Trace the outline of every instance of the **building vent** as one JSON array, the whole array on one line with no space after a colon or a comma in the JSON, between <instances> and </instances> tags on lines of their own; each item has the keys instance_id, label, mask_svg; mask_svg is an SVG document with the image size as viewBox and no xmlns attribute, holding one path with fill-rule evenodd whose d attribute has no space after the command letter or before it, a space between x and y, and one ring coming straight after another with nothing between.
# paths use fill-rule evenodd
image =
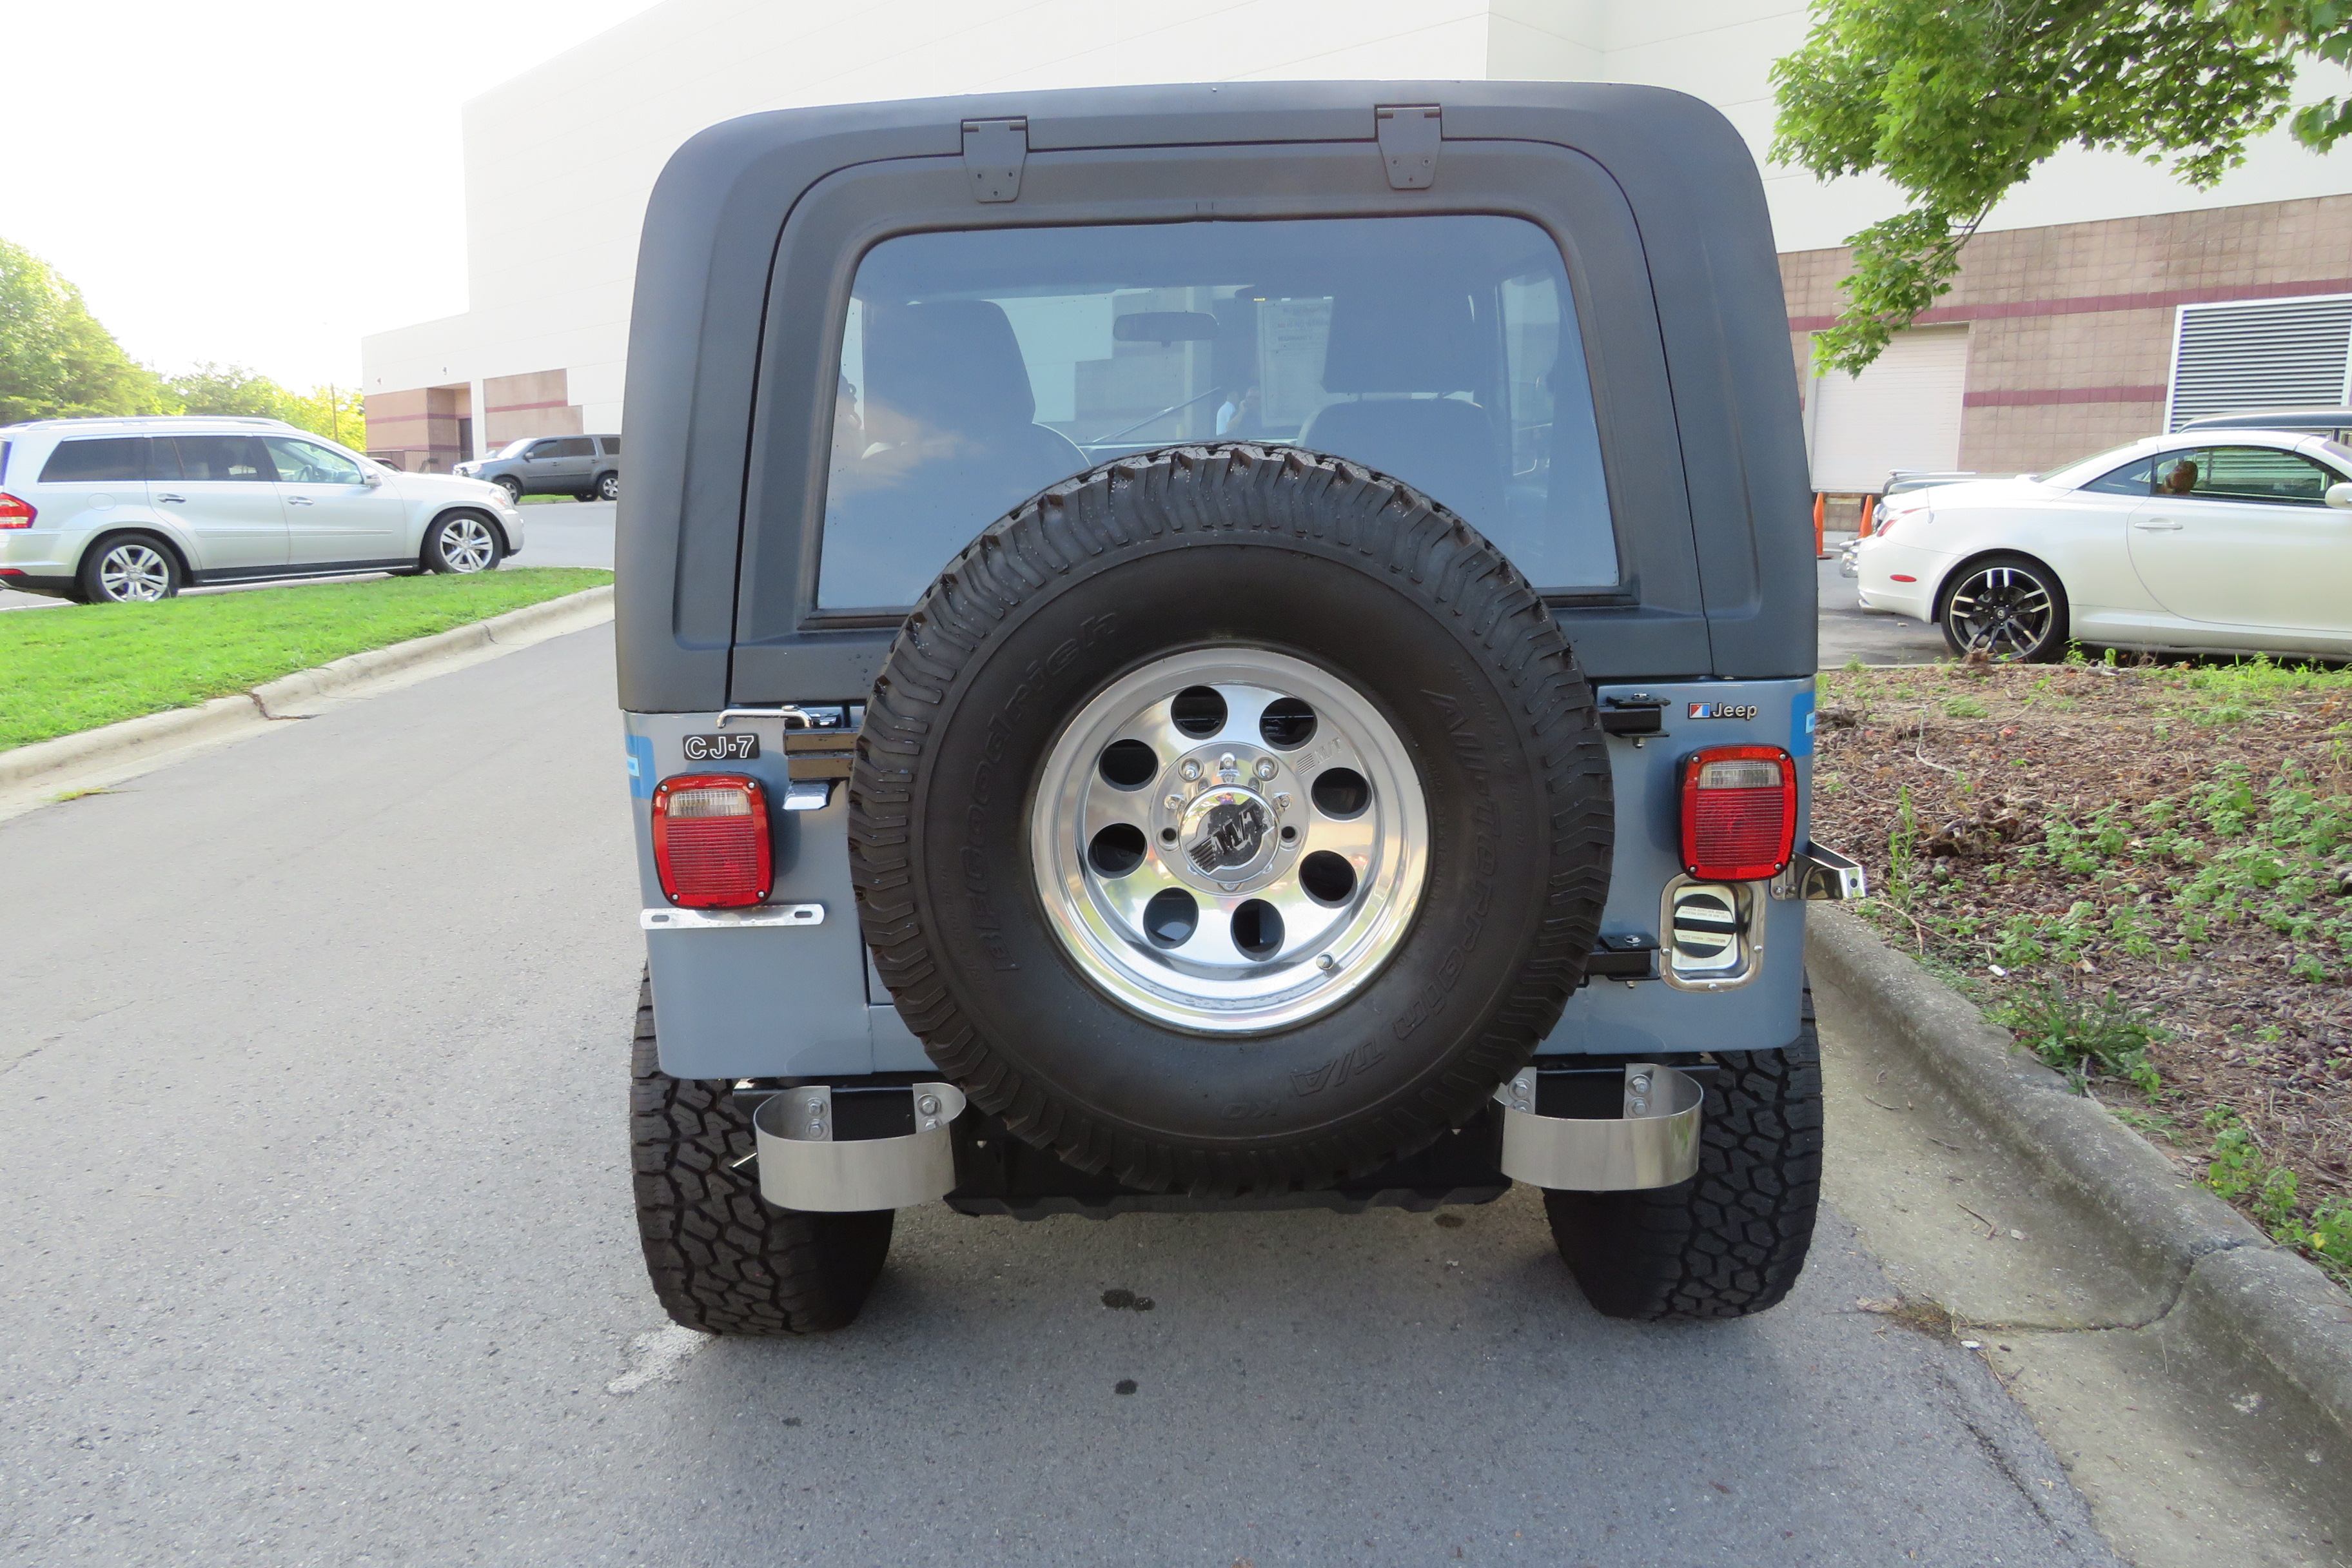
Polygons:
<instances>
[{"instance_id":1,"label":"building vent","mask_svg":"<svg viewBox=\"0 0 2352 1568\"><path fill-rule=\"evenodd\" d=\"M2352 295L2273 301L2187 305L2179 308L2167 429L2175 429L2199 417L2270 409L2340 406L2352 395Z\"/></svg>"}]
</instances>

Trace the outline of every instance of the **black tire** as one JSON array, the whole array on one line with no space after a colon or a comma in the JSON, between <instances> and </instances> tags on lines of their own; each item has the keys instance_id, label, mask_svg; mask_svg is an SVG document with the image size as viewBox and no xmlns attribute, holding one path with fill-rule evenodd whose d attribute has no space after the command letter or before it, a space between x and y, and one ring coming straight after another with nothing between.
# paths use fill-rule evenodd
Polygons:
<instances>
[{"instance_id":1,"label":"black tire","mask_svg":"<svg viewBox=\"0 0 2352 1568\"><path fill-rule=\"evenodd\" d=\"M86 604L146 603L176 596L184 584L184 573L176 552L168 542L152 533L130 532L105 537L85 552L76 575L74 596Z\"/></svg>"},{"instance_id":2,"label":"black tire","mask_svg":"<svg viewBox=\"0 0 2352 1568\"><path fill-rule=\"evenodd\" d=\"M607 473L598 477L593 498L607 501L617 500L620 489L620 484L617 473Z\"/></svg>"},{"instance_id":3,"label":"black tire","mask_svg":"<svg viewBox=\"0 0 2352 1568\"><path fill-rule=\"evenodd\" d=\"M427 529L421 558L425 568L437 574L469 574L494 570L506 554L505 538L496 521L483 513L467 510L452 512L436 520Z\"/></svg>"},{"instance_id":4,"label":"black tire","mask_svg":"<svg viewBox=\"0 0 2352 1568\"><path fill-rule=\"evenodd\" d=\"M2060 577L2045 564L2021 554L2001 554L1971 561L1953 575L1941 591L1937 619L1948 648L1958 658L1982 651L1995 662L2053 662L2063 658L2070 640L2070 605Z\"/></svg>"},{"instance_id":5,"label":"black tire","mask_svg":"<svg viewBox=\"0 0 2352 1568\"><path fill-rule=\"evenodd\" d=\"M866 938L900 1011L944 1072L1017 1135L1075 1166L1150 1190L1217 1194L1321 1188L1418 1149L1482 1110L1496 1085L1526 1063L1580 979L1606 894L1612 827L1608 762L1588 686L1558 627L1524 578L1476 531L1404 483L1311 451L1237 444L1166 449L1117 460L1052 488L982 533L926 594L894 644L867 708L851 784L852 873ZM1430 852L1416 921L1372 976L1319 1016L1276 1032L1203 1038L1129 1010L1082 974L1046 921L1029 865L1030 784L1066 721L1121 675L1178 649L1277 647L1340 677L1380 709L1410 752L1428 807Z\"/></svg>"},{"instance_id":6,"label":"black tire","mask_svg":"<svg viewBox=\"0 0 2352 1568\"><path fill-rule=\"evenodd\" d=\"M584 490L580 492L575 492L572 498L575 502L583 503L589 502L596 499L595 491L592 490Z\"/></svg>"},{"instance_id":7,"label":"black tire","mask_svg":"<svg viewBox=\"0 0 2352 1568\"><path fill-rule=\"evenodd\" d=\"M1802 999L1801 1035L1781 1050L1713 1053L1719 1067L1707 1093L1698 1174L1671 1188L1615 1193L1547 1192L1546 1211L1557 1247L1591 1304L1606 1316L1654 1322L1747 1317L1771 1308L1786 1296L1801 1272L1814 1228L1822 1171L1822 1112L1819 1048L1810 989Z\"/></svg>"},{"instance_id":8,"label":"black tire","mask_svg":"<svg viewBox=\"0 0 2352 1568\"><path fill-rule=\"evenodd\" d=\"M713 1334L785 1336L837 1329L854 1321L872 1288L890 1245L894 1213L810 1214L776 1208L760 1196L754 1167L734 1168L756 1146L749 1120L733 1108L730 1080L680 1080L659 1070L650 984L641 982L633 1052L631 1124L636 1209L644 1257L656 1296L674 1322Z\"/></svg>"},{"instance_id":9,"label":"black tire","mask_svg":"<svg viewBox=\"0 0 2352 1568\"><path fill-rule=\"evenodd\" d=\"M523 488L520 480L511 476L501 475L492 481L506 491L510 504L520 504L523 495Z\"/></svg>"}]
</instances>

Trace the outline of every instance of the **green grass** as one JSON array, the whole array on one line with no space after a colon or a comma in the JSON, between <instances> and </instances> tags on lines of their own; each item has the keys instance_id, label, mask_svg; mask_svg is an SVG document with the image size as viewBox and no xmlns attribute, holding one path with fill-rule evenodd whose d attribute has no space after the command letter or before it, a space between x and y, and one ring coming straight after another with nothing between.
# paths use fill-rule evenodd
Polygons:
<instances>
[{"instance_id":1,"label":"green grass","mask_svg":"<svg viewBox=\"0 0 2352 1568\"><path fill-rule=\"evenodd\" d=\"M527 568L468 576L419 576L178 598L155 604L25 609L0 614L0 749L18 746L154 712L192 706L346 656L445 630L613 581L610 573L587 569Z\"/></svg>"}]
</instances>

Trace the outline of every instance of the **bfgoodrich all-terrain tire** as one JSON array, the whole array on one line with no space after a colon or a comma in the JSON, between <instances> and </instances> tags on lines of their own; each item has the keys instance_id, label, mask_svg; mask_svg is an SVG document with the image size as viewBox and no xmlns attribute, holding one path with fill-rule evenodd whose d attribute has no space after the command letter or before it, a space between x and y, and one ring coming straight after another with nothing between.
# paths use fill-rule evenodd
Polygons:
<instances>
[{"instance_id":1,"label":"bfgoodrich all-terrain tire","mask_svg":"<svg viewBox=\"0 0 2352 1568\"><path fill-rule=\"evenodd\" d=\"M755 1150L751 1124L732 1104L730 1080L680 1080L659 1070L650 984L641 982L633 1052L632 1142L637 1215L647 1269L661 1304L675 1322L719 1334L782 1335L838 1329L856 1317L878 1273L892 1237L893 1213L807 1214L776 1208L760 1195L755 1166L735 1164Z\"/></svg>"},{"instance_id":2,"label":"bfgoodrich all-terrain tire","mask_svg":"<svg viewBox=\"0 0 2352 1568\"><path fill-rule=\"evenodd\" d=\"M1589 689L1559 628L1528 583L1474 529L1404 483L1314 452L1234 443L1141 453L1056 485L991 528L951 563L908 619L871 693L851 785L852 872L866 938L899 1009L945 1073L1030 1143L1140 1188L1213 1194L1318 1188L1415 1150L1476 1113L1554 1025L1591 950L1606 891L1612 823L1608 765Z\"/></svg>"},{"instance_id":3,"label":"bfgoodrich all-terrain tire","mask_svg":"<svg viewBox=\"0 0 2352 1568\"><path fill-rule=\"evenodd\" d=\"M1819 1049L1810 989L1804 993L1801 1037L1781 1051L1714 1052L1718 1067L1706 1098L1699 1171L1691 1180L1668 1188L1601 1194L1548 1192L1546 1210L1559 1250L1593 1306L1607 1316L1656 1321L1734 1318L1763 1311L1784 1299L1802 1268L1814 1227L1822 1165L1822 1116Z\"/></svg>"}]
</instances>

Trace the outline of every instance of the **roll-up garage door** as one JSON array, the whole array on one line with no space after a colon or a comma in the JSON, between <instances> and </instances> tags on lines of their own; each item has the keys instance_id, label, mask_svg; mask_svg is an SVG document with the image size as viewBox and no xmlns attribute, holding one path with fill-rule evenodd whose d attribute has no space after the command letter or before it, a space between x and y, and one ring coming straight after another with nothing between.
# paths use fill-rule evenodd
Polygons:
<instances>
[{"instance_id":1,"label":"roll-up garage door","mask_svg":"<svg viewBox=\"0 0 2352 1568\"><path fill-rule=\"evenodd\" d=\"M1964 326L1915 329L1895 334L1884 353L1856 378L1836 371L1812 381L1811 455L1813 489L1832 493L1878 493L1885 489L1890 473L1898 469L1945 471L1958 469L1969 330Z\"/></svg>"},{"instance_id":2,"label":"roll-up garage door","mask_svg":"<svg viewBox=\"0 0 2352 1568\"><path fill-rule=\"evenodd\" d=\"M2352 295L2267 301L2180 306L2172 376L2168 430L2199 417L2274 409L2340 406L2352 395Z\"/></svg>"}]
</instances>

